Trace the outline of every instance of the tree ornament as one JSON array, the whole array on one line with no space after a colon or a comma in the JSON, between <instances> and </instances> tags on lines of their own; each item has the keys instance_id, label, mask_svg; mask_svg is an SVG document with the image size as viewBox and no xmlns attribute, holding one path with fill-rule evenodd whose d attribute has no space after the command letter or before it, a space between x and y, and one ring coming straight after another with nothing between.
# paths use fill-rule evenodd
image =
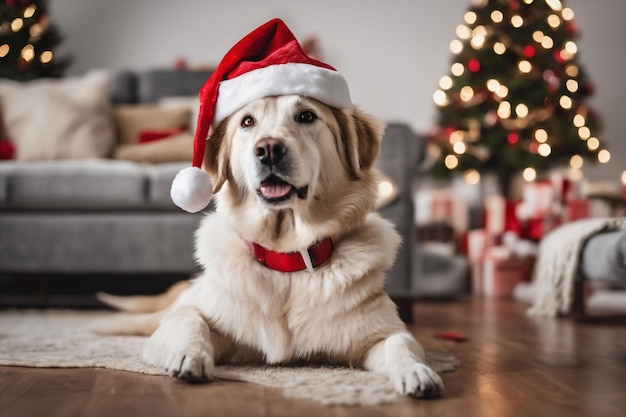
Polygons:
<instances>
[{"instance_id":1,"label":"tree ornament","mask_svg":"<svg viewBox=\"0 0 626 417\"><path fill-rule=\"evenodd\" d=\"M526 58L530 58L534 57L536 52L535 48L531 45L528 45L523 48L523 54Z\"/></svg>"},{"instance_id":2,"label":"tree ornament","mask_svg":"<svg viewBox=\"0 0 626 417\"><path fill-rule=\"evenodd\" d=\"M495 110L491 110L486 113L484 118L485 124L487 127L491 127L495 125L497 123L498 119L497 113Z\"/></svg>"},{"instance_id":3,"label":"tree ornament","mask_svg":"<svg viewBox=\"0 0 626 417\"><path fill-rule=\"evenodd\" d=\"M467 67L469 71L475 73L479 71L480 69L480 63L477 59L473 58L471 58L468 62Z\"/></svg>"},{"instance_id":4,"label":"tree ornament","mask_svg":"<svg viewBox=\"0 0 626 417\"><path fill-rule=\"evenodd\" d=\"M578 35L578 30L575 23L572 21L568 21L565 25L566 30L570 37L577 37Z\"/></svg>"}]
</instances>

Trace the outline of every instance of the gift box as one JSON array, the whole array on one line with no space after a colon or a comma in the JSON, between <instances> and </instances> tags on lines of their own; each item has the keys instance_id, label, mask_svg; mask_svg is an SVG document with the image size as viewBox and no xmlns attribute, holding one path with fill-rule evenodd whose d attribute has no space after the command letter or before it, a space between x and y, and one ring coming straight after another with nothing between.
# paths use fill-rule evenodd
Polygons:
<instances>
[{"instance_id":1,"label":"gift box","mask_svg":"<svg viewBox=\"0 0 626 417\"><path fill-rule=\"evenodd\" d=\"M590 204L589 200L581 200L577 199L569 201L565 207L563 219L564 222L570 222L590 217Z\"/></svg>"},{"instance_id":2,"label":"gift box","mask_svg":"<svg viewBox=\"0 0 626 417\"><path fill-rule=\"evenodd\" d=\"M484 219L484 225L488 234L492 236L500 236L506 232L514 232L519 234L521 228L521 224L517 215L518 201L508 200L500 196L492 196L487 198L485 202Z\"/></svg>"},{"instance_id":3,"label":"gift box","mask_svg":"<svg viewBox=\"0 0 626 417\"><path fill-rule=\"evenodd\" d=\"M478 285L481 289L481 294L486 297L495 298L508 298L512 296L515 286L521 282L530 281L535 258L531 256L519 256L515 254L508 248L504 246L498 246L486 249L485 256L482 268L482 274L481 281Z\"/></svg>"},{"instance_id":4,"label":"gift box","mask_svg":"<svg viewBox=\"0 0 626 417\"><path fill-rule=\"evenodd\" d=\"M415 194L415 223L419 225L434 223L443 223L450 222L453 212L453 193L449 190L421 190Z\"/></svg>"}]
</instances>

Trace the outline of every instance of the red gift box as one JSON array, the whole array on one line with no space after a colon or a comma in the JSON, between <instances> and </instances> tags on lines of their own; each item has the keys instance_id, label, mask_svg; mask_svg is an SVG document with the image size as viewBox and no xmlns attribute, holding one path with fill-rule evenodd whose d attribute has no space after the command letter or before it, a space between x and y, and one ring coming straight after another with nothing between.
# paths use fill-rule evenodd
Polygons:
<instances>
[{"instance_id":1,"label":"red gift box","mask_svg":"<svg viewBox=\"0 0 626 417\"><path fill-rule=\"evenodd\" d=\"M530 280L534 263L534 257L529 256L523 257L513 254L509 248L502 246L489 248L486 252L484 260L481 281L482 295L494 298L508 298L512 296L515 286L521 282Z\"/></svg>"},{"instance_id":2,"label":"red gift box","mask_svg":"<svg viewBox=\"0 0 626 417\"><path fill-rule=\"evenodd\" d=\"M488 234L495 236L499 236L504 233L510 231L520 233L521 225L517 215L517 208L520 202L512 200L508 200L500 196L493 196L486 199L485 204L485 209L483 215L483 223Z\"/></svg>"},{"instance_id":3,"label":"red gift box","mask_svg":"<svg viewBox=\"0 0 626 417\"><path fill-rule=\"evenodd\" d=\"M573 200L568 202L565 208L564 218L564 222L570 222L582 219L588 218L590 215L590 204L589 200Z\"/></svg>"}]
</instances>

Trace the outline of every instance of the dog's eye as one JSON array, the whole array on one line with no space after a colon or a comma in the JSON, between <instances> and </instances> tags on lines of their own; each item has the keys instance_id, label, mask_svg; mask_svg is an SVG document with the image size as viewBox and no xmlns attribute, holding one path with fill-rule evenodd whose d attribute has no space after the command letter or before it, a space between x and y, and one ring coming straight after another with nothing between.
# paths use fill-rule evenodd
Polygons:
<instances>
[{"instance_id":1,"label":"dog's eye","mask_svg":"<svg viewBox=\"0 0 626 417\"><path fill-rule=\"evenodd\" d=\"M317 121L317 115L311 111L306 110L300 113L297 118L297 121L301 123L307 123L305 124L313 123L316 119Z\"/></svg>"},{"instance_id":2,"label":"dog's eye","mask_svg":"<svg viewBox=\"0 0 626 417\"><path fill-rule=\"evenodd\" d=\"M246 128L254 126L255 122L254 118L251 116L247 115L245 116L244 116L241 122L241 127Z\"/></svg>"}]
</instances>

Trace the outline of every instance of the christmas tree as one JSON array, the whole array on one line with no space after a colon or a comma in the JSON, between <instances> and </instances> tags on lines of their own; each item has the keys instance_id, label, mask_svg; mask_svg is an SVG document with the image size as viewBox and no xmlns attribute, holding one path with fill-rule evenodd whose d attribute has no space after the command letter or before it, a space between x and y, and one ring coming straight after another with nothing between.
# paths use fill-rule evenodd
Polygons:
<instances>
[{"instance_id":1,"label":"christmas tree","mask_svg":"<svg viewBox=\"0 0 626 417\"><path fill-rule=\"evenodd\" d=\"M504 195L508 195L511 178L521 172L527 181L555 166L569 164L572 174L582 175L583 157L606 163L611 156L596 136L599 126L598 117L585 101L593 92L593 87L578 61L577 34L573 11L558 0L474 0L464 16L464 23L456 28L457 37L450 45L453 56L450 74L442 77L433 98L439 109L438 126L430 138L430 149L437 159L431 171L436 175L449 175L454 172L464 173L467 182L478 182L481 173L494 173L499 180Z\"/></svg>"},{"instance_id":2,"label":"christmas tree","mask_svg":"<svg viewBox=\"0 0 626 417\"><path fill-rule=\"evenodd\" d=\"M25 81L42 77L61 77L70 60L66 57L60 58L55 55L53 50L62 40L57 28L48 20L47 0L0 0L0 77L21 81Z\"/></svg>"}]
</instances>

